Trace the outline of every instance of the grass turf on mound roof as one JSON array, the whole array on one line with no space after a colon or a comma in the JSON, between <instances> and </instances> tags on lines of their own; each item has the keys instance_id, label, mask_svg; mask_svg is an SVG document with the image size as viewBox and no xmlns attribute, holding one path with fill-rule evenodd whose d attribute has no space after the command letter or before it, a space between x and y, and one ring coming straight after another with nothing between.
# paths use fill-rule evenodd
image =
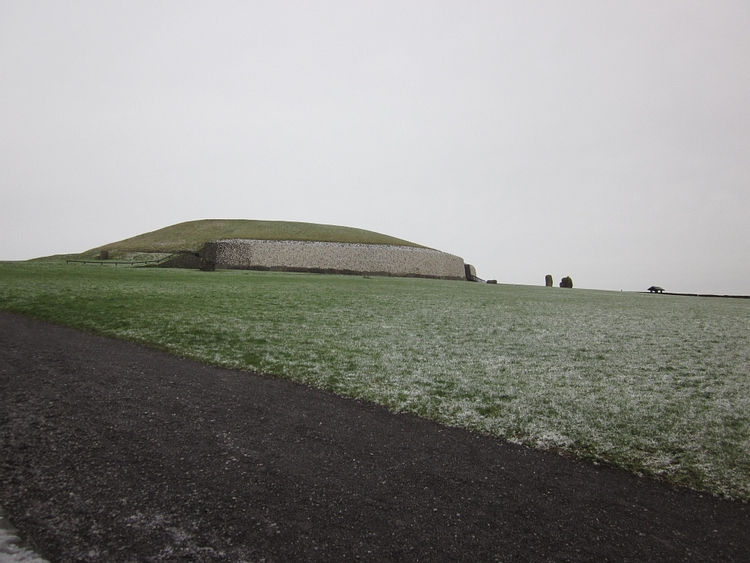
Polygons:
<instances>
[{"instance_id":1,"label":"grass turf on mound roof","mask_svg":"<svg viewBox=\"0 0 750 563\"><path fill-rule=\"evenodd\" d=\"M356 228L300 222L246 220L200 220L181 223L92 249L85 254L105 250L123 252L146 252L159 253L185 251L197 251L207 242L218 240L231 239L287 240L370 244L424 247L414 243L386 235Z\"/></svg>"}]
</instances>

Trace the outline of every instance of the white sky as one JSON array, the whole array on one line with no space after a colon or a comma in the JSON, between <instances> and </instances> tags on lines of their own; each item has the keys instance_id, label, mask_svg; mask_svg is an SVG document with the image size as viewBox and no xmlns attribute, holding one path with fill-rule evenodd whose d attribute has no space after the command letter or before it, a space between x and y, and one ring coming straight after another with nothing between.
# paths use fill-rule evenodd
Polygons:
<instances>
[{"instance_id":1,"label":"white sky","mask_svg":"<svg viewBox=\"0 0 750 563\"><path fill-rule=\"evenodd\" d=\"M640 291L655 283L673 291L750 294L750 2L741 1L388 1L79 1L0 0L0 260L76 252L187 220L217 218L308 221L370 229L457 254L476 266L479 276L509 283L543 285L545 274L572 277L576 287Z\"/></svg>"}]
</instances>

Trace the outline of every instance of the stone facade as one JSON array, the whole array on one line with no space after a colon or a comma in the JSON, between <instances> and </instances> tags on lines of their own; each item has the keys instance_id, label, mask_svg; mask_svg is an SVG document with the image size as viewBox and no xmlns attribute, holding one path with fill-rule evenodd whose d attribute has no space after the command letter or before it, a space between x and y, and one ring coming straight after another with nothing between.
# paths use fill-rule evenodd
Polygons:
<instances>
[{"instance_id":1,"label":"stone facade","mask_svg":"<svg viewBox=\"0 0 750 563\"><path fill-rule=\"evenodd\" d=\"M462 280L466 279L464 262L460 257L431 249L405 246L298 241L287 241L232 239L206 243L200 253L202 269L245 269L390 276L407 277L419 277Z\"/></svg>"}]
</instances>

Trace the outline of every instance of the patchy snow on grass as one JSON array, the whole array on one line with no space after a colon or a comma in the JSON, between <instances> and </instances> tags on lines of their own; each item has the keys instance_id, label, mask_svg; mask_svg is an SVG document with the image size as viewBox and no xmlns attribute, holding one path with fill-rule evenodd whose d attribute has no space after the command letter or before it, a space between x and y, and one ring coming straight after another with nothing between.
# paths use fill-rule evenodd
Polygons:
<instances>
[{"instance_id":1,"label":"patchy snow on grass","mask_svg":"<svg viewBox=\"0 0 750 563\"><path fill-rule=\"evenodd\" d=\"M16 531L10 524L4 516L2 509L0 507L0 563L49 563L47 560L42 558L32 550L24 546Z\"/></svg>"},{"instance_id":2,"label":"patchy snow on grass","mask_svg":"<svg viewBox=\"0 0 750 563\"><path fill-rule=\"evenodd\" d=\"M350 396L537 447L562 451L730 497L750 499L750 301L410 279L230 271L211 272L27 266L2 266L5 284L0 289L0 306L86 329L155 346L183 356L229 367L262 371Z\"/></svg>"}]
</instances>

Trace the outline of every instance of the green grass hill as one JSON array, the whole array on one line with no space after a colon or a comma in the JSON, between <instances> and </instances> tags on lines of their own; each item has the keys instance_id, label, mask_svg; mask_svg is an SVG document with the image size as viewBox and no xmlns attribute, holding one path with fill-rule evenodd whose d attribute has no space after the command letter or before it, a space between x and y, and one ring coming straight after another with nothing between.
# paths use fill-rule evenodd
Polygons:
<instances>
[{"instance_id":1,"label":"green grass hill","mask_svg":"<svg viewBox=\"0 0 750 563\"><path fill-rule=\"evenodd\" d=\"M98 247L83 253L87 255L104 250L117 254L136 253L170 253L184 251L198 251L207 242L225 239L288 240L391 245L421 247L421 245L371 231L348 227L298 222L246 220L228 220L212 219L185 222Z\"/></svg>"}]
</instances>

